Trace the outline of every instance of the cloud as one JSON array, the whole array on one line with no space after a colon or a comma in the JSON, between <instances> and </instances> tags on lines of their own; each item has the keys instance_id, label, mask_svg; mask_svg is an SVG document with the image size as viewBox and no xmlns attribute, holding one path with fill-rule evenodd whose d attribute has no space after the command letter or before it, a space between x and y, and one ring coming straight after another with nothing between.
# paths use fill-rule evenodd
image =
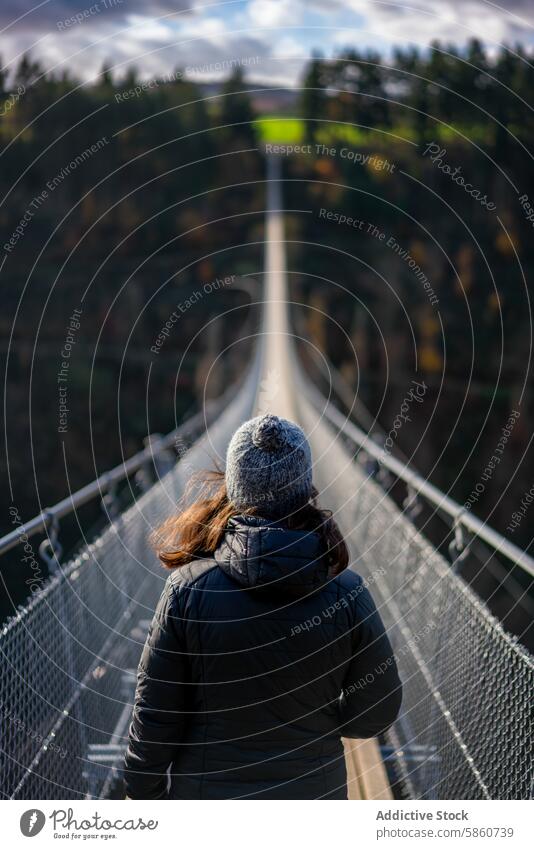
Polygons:
<instances>
[{"instance_id":1,"label":"cloud","mask_svg":"<svg viewBox=\"0 0 534 849\"><path fill-rule=\"evenodd\" d=\"M39 60L46 71L69 69L77 76L87 79L94 77L105 61L115 64L125 63L177 39L172 26L191 15L193 0L132 0L29 0L0 0L0 50L7 69L13 71L23 53L27 52ZM160 65L148 59L147 68L151 72L168 65L168 59L162 55ZM150 6L150 16L145 14Z\"/></svg>"},{"instance_id":2,"label":"cloud","mask_svg":"<svg viewBox=\"0 0 534 849\"><path fill-rule=\"evenodd\" d=\"M180 24L196 18L200 37L210 23L207 16L195 15L191 0L151 0L149 5L145 0L56 0L42 3L29 14L24 14L28 8L27 0L0 0L0 30L2 37L0 48L8 70L13 71L23 53L28 52L49 72L67 68L82 79L93 79L105 62L120 67L138 63L143 76L166 73L177 65L176 42L180 40ZM150 15L144 14L150 5Z\"/></svg>"},{"instance_id":3,"label":"cloud","mask_svg":"<svg viewBox=\"0 0 534 849\"><path fill-rule=\"evenodd\" d=\"M250 0L247 9L247 15L254 26L260 28L264 27L268 28L272 27L287 26L295 25L301 22L304 14L304 10L299 0Z\"/></svg>"},{"instance_id":4,"label":"cloud","mask_svg":"<svg viewBox=\"0 0 534 849\"><path fill-rule=\"evenodd\" d=\"M401 44L410 42L425 46L435 39L461 45L471 38L477 37L488 43L503 43L518 40L529 40L533 37L530 24L534 22L534 5L531 0L508 0L506 8L483 0L409 0L406 4L392 0L344 0L345 9L357 12L363 20L362 27L368 31L375 32L390 43Z\"/></svg>"},{"instance_id":5,"label":"cloud","mask_svg":"<svg viewBox=\"0 0 534 849\"><path fill-rule=\"evenodd\" d=\"M79 26L97 26L99 21L105 20L125 23L130 14L146 14L147 7L150 6L150 17L155 18L177 12L188 11L192 6L191 0L150 0L149 4L146 0L43 0L29 0L0 0L0 30L7 32L14 31L18 32L29 31L41 34L45 32L56 31L59 23L81 16Z\"/></svg>"},{"instance_id":6,"label":"cloud","mask_svg":"<svg viewBox=\"0 0 534 849\"><path fill-rule=\"evenodd\" d=\"M373 47L387 54L390 46L414 43L424 47L436 38L462 46L473 35L481 37L493 53L501 43L533 44L534 5L531 0L509 0L505 9L484 0L406 0L406 4L395 0L248 0L247 4L212 0L36 0L0 0L0 51L12 70L23 52L30 51L46 70L69 68L77 76L91 80L107 60L121 73L127 65L135 65L142 77L165 74L179 67L213 64L240 57L261 56L261 61L247 72L250 79L267 83L283 81L290 85L301 77L303 67L313 48L320 48L325 56L332 56L344 46Z\"/></svg>"}]
</instances>

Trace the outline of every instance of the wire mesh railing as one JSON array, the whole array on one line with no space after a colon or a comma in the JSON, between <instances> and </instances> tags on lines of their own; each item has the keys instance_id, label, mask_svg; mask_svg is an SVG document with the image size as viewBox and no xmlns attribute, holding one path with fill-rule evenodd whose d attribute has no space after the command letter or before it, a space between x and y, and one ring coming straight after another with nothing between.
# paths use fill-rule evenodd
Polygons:
<instances>
[{"instance_id":1,"label":"wire mesh railing","mask_svg":"<svg viewBox=\"0 0 534 849\"><path fill-rule=\"evenodd\" d=\"M333 508L351 546L355 567L370 584L391 637L404 685L403 713L388 734L389 752L408 795L413 798L474 799L481 798L530 799L533 780L531 706L534 678L533 658L503 628L458 575L355 459L338 431L329 424L315 392L303 382L300 386L299 419L310 435L316 461L315 477L324 502ZM251 374L243 389L204 435L167 475L118 516L99 538L87 545L6 624L0 634L1 667L0 698L2 793L10 798L81 798L107 795L123 745L132 705L134 671L163 579L147 541L150 529L172 510L194 468L210 465L213 454L223 455L227 441L240 422L251 414L257 375Z\"/></svg>"},{"instance_id":2,"label":"wire mesh railing","mask_svg":"<svg viewBox=\"0 0 534 849\"><path fill-rule=\"evenodd\" d=\"M108 795L122 749L132 706L134 672L152 613L164 579L147 541L150 530L172 511L193 470L211 465L214 453L220 459L234 430L263 400L280 392L310 437L315 461L314 476L324 505L333 508L350 546L355 568L371 586L392 641L405 691L401 715L388 734L388 751L409 797L425 799L525 799L531 796L533 779L531 705L534 680L533 659L516 639L507 634L476 595L353 456L361 446L354 428L343 426L311 384L293 366L293 353L286 345L284 357L279 354L285 330L270 344L259 345L254 364L243 386L175 467L114 521L96 541L87 545L36 593L0 631L2 674L0 681L1 767L3 796L20 799L94 798ZM283 256L271 251L271 268L267 278L271 309L264 311L263 335L268 337L282 320L279 303L286 303ZM463 517L464 525L528 570L532 560L472 517ZM390 457L391 473L406 476L413 487L423 486L417 476ZM442 507L448 499L433 487L425 487ZM273 242L283 243L283 230L273 226ZM281 209L281 199L271 193L271 209ZM36 526L47 529L47 517L36 517ZM267 369L267 377L260 382L261 368ZM19 544L19 532L8 546Z\"/></svg>"},{"instance_id":3,"label":"wire mesh railing","mask_svg":"<svg viewBox=\"0 0 534 849\"><path fill-rule=\"evenodd\" d=\"M358 445L352 444L345 433L328 422L328 405L313 388L301 380L299 410L302 423L309 434L316 460L315 475L324 503L332 508L349 542L355 568L370 585L394 648L404 691L401 715L387 735L388 750L408 797L423 799L531 799L534 774L532 754L532 695L534 691L534 660L515 637L510 636L443 556L431 545L354 456Z\"/></svg>"},{"instance_id":4,"label":"wire mesh railing","mask_svg":"<svg viewBox=\"0 0 534 849\"><path fill-rule=\"evenodd\" d=\"M98 776L98 767L89 761L90 744L107 741L116 725L122 710L121 692L122 676L136 662L141 634L136 640L135 627L140 605L154 602L158 584L147 547L145 522L156 516L158 507L163 507L162 486L155 486L98 538L61 570L3 629L0 641L3 671L0 688L0 706L2 725L2 792L12 798L42 799L86 797L90 786L96 789L106 776ZM143 512L143 521L139 521L139 510Z\"/></svg>"},{"instance_id":5,"label":"wire mesh railing","mask_svg":"<svg viewBox=\"0 0 534 849\"><path fill-rule=\"evenodd\" d=\"M220 460L231 435L241 421L251 415L257 376L253 368L239 394L169 472L117 517L94 542L84 545L76 556L61 568L0 630L0 654L2 665L0 681L0 768L2 796L17 799L61 799L96 798L108 795L124 745L132 707L134 675L152 614L166 577L147 541L151 530L172 512L194 470L212 466L214 456Z\"/></svg>"}]
</instances>

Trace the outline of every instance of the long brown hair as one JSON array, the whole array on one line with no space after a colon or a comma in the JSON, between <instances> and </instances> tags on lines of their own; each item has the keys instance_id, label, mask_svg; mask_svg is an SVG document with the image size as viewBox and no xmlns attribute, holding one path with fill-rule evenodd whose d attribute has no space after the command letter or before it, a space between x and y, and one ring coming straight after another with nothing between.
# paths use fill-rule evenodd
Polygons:
<instances>
[{"instance_id":1,"label":"long brown hair","mask_svg":"<svg viewBox=\"0 0 534 849\"><path fill-rule=\"evenodd\" d=\"M223 538L229 519L235 515L257 515L257 511L252 508L245 510L236 508L228 499L223 471L214 471L203 474L204 493L176 515L170 517L151 535L151 541L164 567L174 570L198 558L212 555ZM347 567L349 558L346 543L330 511L319 508L316 503L317 491L313 490L312 497L308 503L284 519L284 525L290 529L316 532L321 536L329 563L329 574L334 577ZM197 478L192 485L199 483Z\"/></svg>"}]
</instances>

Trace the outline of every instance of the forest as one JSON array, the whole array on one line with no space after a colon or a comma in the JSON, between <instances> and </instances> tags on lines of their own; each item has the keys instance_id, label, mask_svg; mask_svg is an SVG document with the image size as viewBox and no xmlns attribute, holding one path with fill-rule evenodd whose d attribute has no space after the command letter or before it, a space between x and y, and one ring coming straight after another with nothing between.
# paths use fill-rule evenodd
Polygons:
<instances>
[{"instance_id":1,"label":"forest","mask_svg":"<svg viewBox=\"0 0 534 849\"><path fill-rule=\"evenodd\" d=\"M534 84L534 70L519 46L488 55L476 39L463 50L435 42L428 51L398 50L388 59L373 51L342 50L335 58L311 57L291 103L283 96L279 110L264 111L261 94L288 95L282 88L255 85L238 68L215 90L189 81L177 65L161 80L142 81L134 68L121 77L105 66L97 82L83 83L73 74L47 75L36 60L25 55L14 75L0 77L2 312L0 316L7 405L10 413L1 472L7 499L24 521L137 451L149 433L164 433L202 404L205 391L214 398L239 377L249 358L262 267L265 145L282 145L292 313L304 363L321 384L320 352L334 364L338 389L362 402L387 434L414 379L426 387L423 400L410 406L409 420L395 435L395 448L440 487L505 533L533 481L530 282L533 263L534 190L531 165L534 119L528 100ZM526 521L513 528L513 540L526 547L531 541ZM16 584L20 566L14 557L8 573ZM1 517L4 533L12 529L7 509Z\"/></svg>"},{"instance_id":2,"label":"forest","mask_svg":"<svg viewBox=\"0 0 534 849\"><path fill-rule=\"evenodd\" d=\"M398 50L390 62L372 52L346 51L334 61L315 56L308 66L301 95L301 123L292 126L289 143L311 144L311 154L287 156L287 207L308 212L290 217L293 235L294 300L312 308L294 311L302 333L338 368L350 396L356 394L388 434L414 377L428 387L423 403L411 405L410 419L396 435L396 444L418 469L460 502L526 548L531 539L526 522L512 529L509 520L533 484L531 358L533 245L531 203L534 193L531 147L534 140L534 122L529 100L534 84L534 69L520 48L502 50L491 58L475 39L463 51L435 42L430 51Z\"/></svg>"}]
</instances>

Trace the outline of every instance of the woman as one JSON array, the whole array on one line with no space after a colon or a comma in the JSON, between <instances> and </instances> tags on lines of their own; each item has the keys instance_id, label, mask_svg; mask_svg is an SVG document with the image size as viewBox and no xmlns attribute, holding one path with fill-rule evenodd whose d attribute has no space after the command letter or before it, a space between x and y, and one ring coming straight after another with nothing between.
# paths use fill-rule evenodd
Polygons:
<instances>
[{"instance_id":1,"label":"woman","mask_svg":"<svg viewBox=\"0 0 534 849\"><path fill-rule=\"evenodd\" d=\"M398 715L402 692L390 643L369 592L356 572L348 570L348 549L331 515L315 506L310 446L298 425L269 414L245 422L233 436L227 452L226 472L216 492L196 501L177 517L167 521L157 534L158 554L164 566L172 570L160 599L141 658L125 768L126 792L133 799L177 798L182 799L347 799L346 774L341 737L370 737L385 731Z\"/></svg>"}]
</instances>

